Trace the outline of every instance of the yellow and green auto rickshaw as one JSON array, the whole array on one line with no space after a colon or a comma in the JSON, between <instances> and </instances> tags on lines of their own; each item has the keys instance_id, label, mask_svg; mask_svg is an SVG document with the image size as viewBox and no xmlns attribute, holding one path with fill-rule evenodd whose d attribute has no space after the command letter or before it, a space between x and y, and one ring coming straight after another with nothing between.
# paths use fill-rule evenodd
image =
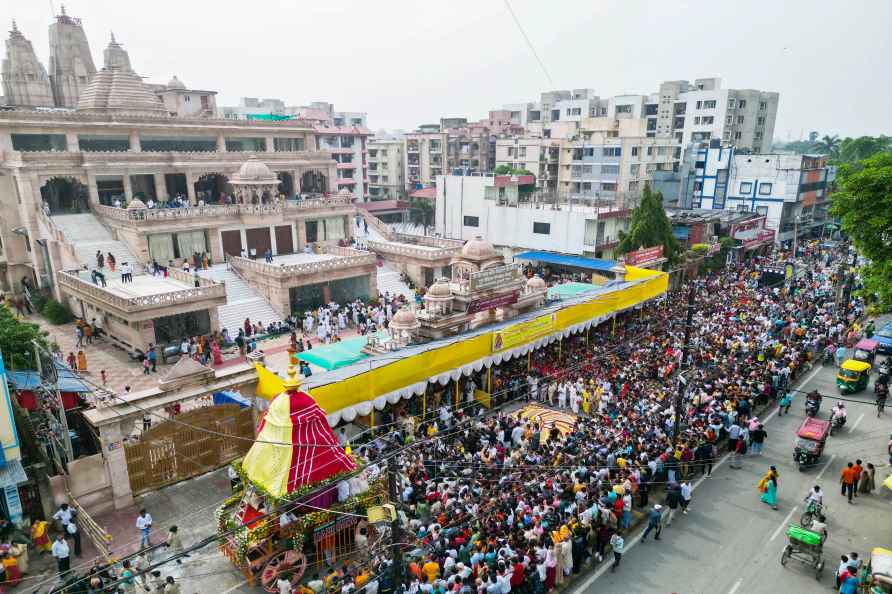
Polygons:
<instances>
[{"instance_id":1,"label":"yellow and green auto rickshaw","mask_svg":"<svg viewBox=\"0 0 892 594\"><path fill-rule=\"evenodd\" d=\"M881 547L877 547L872 550L869 566L869 581L867 585L871 589L867 591L873 594L883 594L892 593L892 551Z\"/></svg>"},{"instance_id":2,"label":"yellow and green auto rickshaw","mask_svg":"<svg viewBox=\"0 0 892 594\"><path fill-rule=\"evenodd\" d=\"M841 393L851 394L863 390L867 387L871 365L867 362L848 359L841 366L837 375L837 386Z\"/></svg>"}]
</instances>

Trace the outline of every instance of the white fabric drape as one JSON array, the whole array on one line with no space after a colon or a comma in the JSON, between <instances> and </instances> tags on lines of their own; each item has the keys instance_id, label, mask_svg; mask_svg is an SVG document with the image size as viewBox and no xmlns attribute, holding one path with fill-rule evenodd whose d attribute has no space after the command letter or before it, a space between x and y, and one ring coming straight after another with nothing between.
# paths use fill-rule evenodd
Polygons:
<instances>
[{"instance_id":1,"label":"white fabric drape","mask_svg":"<svg viewBox=\"0 0 892 594\"><path fill-rule=\"evenodd\" d=\"M205 239L205 235L203 230L191 231L179 232L176 234L179 253L181 258L191 258L194 253L202 253L207 251Z\"/></svg>"},{"instance_id":2,"label":"white fabric drape","mask_svg":"<svg viewBox=\"0 0 892 594\"><path fill-rule=\"evenodd\" d=\"M173 236L170 234L158 234L148 236L149 256L162 265L166 265L169 261L174 259L174 253Z\"/></svg>"},{"instance_id":3,"label":"white fabric drape","mask_svg":"<svg viewBox=\"0 0 892 594\"><path fill-rule=\"evenodd\" d=\"M324 227L325 240L337 240L346 238L345 226L344 221L344 217L334 217L323 219Z\"/></svg>"}]
</instances>

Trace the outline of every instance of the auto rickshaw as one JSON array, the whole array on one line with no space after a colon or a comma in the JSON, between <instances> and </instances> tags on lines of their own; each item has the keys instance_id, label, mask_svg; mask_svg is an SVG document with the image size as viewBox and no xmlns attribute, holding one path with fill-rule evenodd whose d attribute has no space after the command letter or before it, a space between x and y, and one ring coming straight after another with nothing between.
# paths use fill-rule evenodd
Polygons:
<instances>
[{"instance_id":1,"label":"auto rickshaw","mask_svg":"<svg viewBox=\"0 0 892 594\"><path fill-rule=\"evenodd\" d=\"M853 355L853 359L873 365L879 348L879 342L871 339L861 339L855 346Z\"/></svg>"},{"instance_id":2,"label":"auto rickshaw","mask_svg":"<svg viewBox=\"0 0 892 594\"><path fill-rule=\"evenodd\" d=\"M872 550L869 566L869 584L871 594L892 594L892 550L877 547Z\"/></svg>"},{"instance_id":3,"label":"auto rickshaw","mask_svg":"<svg viewBox=\"0 0 892 594\"><path fill-rule=\"evenodd\" d=\"M808 467L816 465L823 453L827 437L830 431L830 421L810 417L806 417L797 432L797 437L794 447L794 462L798 463L799 470L803 471Z\"/></svg>"},{"instance_id":4,"label":"auto rickshaw","mask_svg":"<svg viewBox=\"0 0 892 594\"><path fill-rule=\"evenodd\" d=\"M871 365L867 362L850 359L842 364L837 375L837 386L841 393L848 394L854 393L863 390L867 387Z\"/></svg>"}]
</instances>

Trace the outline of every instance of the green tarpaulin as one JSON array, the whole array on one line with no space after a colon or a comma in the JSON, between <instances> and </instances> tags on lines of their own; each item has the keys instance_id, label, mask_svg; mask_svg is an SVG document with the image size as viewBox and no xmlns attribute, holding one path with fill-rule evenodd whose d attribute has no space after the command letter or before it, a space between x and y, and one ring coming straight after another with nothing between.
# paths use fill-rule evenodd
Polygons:
<instances>
[{"instance_id":1,"label":"green tarpaulin","mask_svg":"<svg viewBox=\"0 0 892 594\"><path fill-rule=\"evenodd\" d=\"M357 336L345 339L340 342L315 347L311 350L304 351L298 354L298 359L302 360L326 370L331 370L353 364L369 356L361 351L367 344L367 336ZM388 333L382 331L377 334L378 338L382 340L389 338Z\"/></svg>"},{"instance_id":2,"label":"green tarpaulin","mask_svg":"<svg viewBox=\"0 0 892 594\"><path fill-rule=\"evenodd\" d=\"M598 289L598 286L590 283L571 282L556 285L549 287L547 295L549 299L563 299L572 297Z\"/></svg>"}]
</instances>

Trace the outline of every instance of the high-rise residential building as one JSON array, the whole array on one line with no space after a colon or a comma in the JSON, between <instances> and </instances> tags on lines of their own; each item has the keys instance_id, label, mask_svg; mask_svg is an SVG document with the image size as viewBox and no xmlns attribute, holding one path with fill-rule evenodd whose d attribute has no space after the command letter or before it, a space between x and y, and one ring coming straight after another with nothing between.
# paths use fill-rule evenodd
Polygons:
<instances>
[{"instance_id":1,"label":"high-rise residential building","mask_svg":"<svg viewBox=\"0 0 892 594\"><path fill-rule=\"evenodd\" d=\"M773 136L779 93L748 89L723 89L720 78L702 78L692 82L680 80L662 82L657 92L643 95L627 94L603 98L596 95L592 89L561 90L542 93L539 102L504 105L512 121L525 126L527 133L534 136L555 137L564 134L568 123L575 124L587 117L646 119L645 136L655 138L671 138L677 146L714 139L733 144L740 151L758 152L769 147Z\"/></svg>"},{"instance_id":2,"label":"high-rise residential building","mask_svg":"<svg viewBox=\"0 0 892 594\"><path fill-rule=\"evenodd\" d=\"M369 140L368 148L369 196L370 200L379 200L398 199L404 196L406 190L404 168L404 144L402 138L380 138L376 137Z\"/></svg>"},{"instance_id":3,"label":"high-rise residential building","mask_svg":"<svg viewBox=\"0 0 892 594\"><path fill-rule=\"evenodd\" d=\"M758 153L769 147L773 136L779 97L779 93L748 89L722 89L720 78L696 79L693 83L685 81L669 81L662 83L655 99L647 105L648 131L659 137L671 136L678 145L716 140L734 145L738 151Z\"/></svg>"},{"instance_id":4,"label":"high-rise residential building","mask_svg":"<svg viewBox=\"0 0 892 594\"><path fill-rule=\"evenodd\" d=\"M406 134L403 140L404 167L406 186L408 190L435 184L436 177L443 174L446 161L444 156L448 139L448 134L440 130L440 125L436 124L421 125L418 130Z\"/></svg>"},{"instance_id":5,"label":"high-rise residential building","mask_svg":"<svg viewBox=\"0 0 892 594\"><path fill-rule=\"evenodd\" d=\"M672 171L680 157L680 150L667 138L648 138L645 133L646 121L642 119L591 118L582 122L578 131L572 138L562 142L561 149L558 190L563 193L584 197L606 198L627 196L631 199L639 194L645 183L657 171Z\"/></svg>"},{"instance_id":6,"label":"high-rise residential building","mask_svg":"<svg viewBox=\"0 0 892 594\"><path fill-rule=\"evenodd\" d=\"M526 136L515 136L506 138L498 138L495 143L495 168L504 165L513 170L521 169L531 172L535 177L537 187L544 190L557 191L559 168L562 141L554 139Z\"/></svg>"}]
</instances>

